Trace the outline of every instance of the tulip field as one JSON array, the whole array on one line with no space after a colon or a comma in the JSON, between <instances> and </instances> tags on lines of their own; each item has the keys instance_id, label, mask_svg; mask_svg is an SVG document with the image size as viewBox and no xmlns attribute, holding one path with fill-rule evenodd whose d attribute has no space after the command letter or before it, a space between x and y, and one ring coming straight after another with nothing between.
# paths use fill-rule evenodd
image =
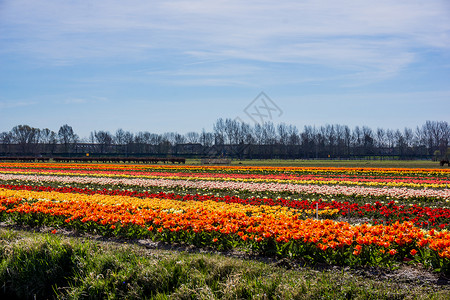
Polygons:
<instances>
[{"instance_id":1,"label":"tulip field","mask_svg":"<svg viewBox=\"0 0 450 300\"><path fill-rule=\"evenodd\" d=\"M400 264L419 265L444 274L450 274L450 169L433 169L293 167L162 165L55 163L6 163L0 163L0 218L3 223L32 227L45 226L51 228L52 233L67 230L134 239L151 239L159 242L183 244L216 249L220 251L236 250L280 258L287 258L313 265L318 264L349 266L371 266L390 267Z\"/></svg>"}]
</instances>

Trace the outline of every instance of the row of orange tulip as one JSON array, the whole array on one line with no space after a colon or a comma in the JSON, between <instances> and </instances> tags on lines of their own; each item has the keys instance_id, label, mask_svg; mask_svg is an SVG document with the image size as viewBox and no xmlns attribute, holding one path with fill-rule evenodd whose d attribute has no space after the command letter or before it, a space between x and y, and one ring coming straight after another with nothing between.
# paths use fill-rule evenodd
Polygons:
<instances>
[{"instance_id":1,"label":"row of orange tulip","mask_svg":"<svg viewBox=\"0 0 450 300\"><path fill-rule=\"evenodd\" d=\"M92 222L112 229L121 228L131 225L136 225L156 234L165 232L170 233L182 232L191 234L208 233L211 244L218 242L226 236L239 236L241 242L262 243L271 240L278 245L289 243L304 245L312 244L320 251L341 251L340 249L351 249L354 257L366 251L377 251L391 255L412 256L427 251L448 262L450 258L450 233L445 231L425 231L413 226L413 223L396 223L389 226L381 225L351 225L345 222L336 222L329 220L302 219L292 211L281 208L244 206L210 201L204 202L151 199L143 199L123 196L75 195L71 198L66 194L60 195L52 192L50 196L43 192L15 191L3 190L0 203L3 213L17 218L41 215L52 217L59 216L63 218L66 224Z\"/></svg>"}]
</instances>

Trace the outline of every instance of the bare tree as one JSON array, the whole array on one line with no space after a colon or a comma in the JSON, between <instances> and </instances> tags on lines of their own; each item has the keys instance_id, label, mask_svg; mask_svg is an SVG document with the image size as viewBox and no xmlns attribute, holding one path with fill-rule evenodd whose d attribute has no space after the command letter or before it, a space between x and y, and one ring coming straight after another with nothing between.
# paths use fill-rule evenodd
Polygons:
<instances>
[{"instance_id":1,"label":"bare tree","mask_svg":"<svg viewBox=\"0 0 450 300\"><path fill-rule=\"evenodd\" d=\"M200 136L200 143L205 147L210 147L213 145L214 139L214 134L209 132L206 132L205 129L202 129L202 132Z\"/></svg>"},{"instance_id":2,"label":"bare tree","mask_svg":"<svg viewBox=\"0 0 450 300\"><path fill-rule=\"evenodd\" d=\"M395 138L395 132L393 130L389 129L387 129L386 132L386 136L387 144L389 149L389 153L392 154L394 154Z\"/></svg>"},{"instance_id":3,"label":"bare tree","mask_svg":"<svg viewBox=\"0 0 450 300\"><path fill-rule=\"evenodd\" d=\"M289 125L287 130L288 132L288 144L293 146L298 145L300 145L301 140L300 137L298 128L294 125Z\"/></svg>"},{"instance_id":4,"label":"bare tree","mask_svg":"<svg viewBox=\"0 0 450 300\"><path fill-rule=\"evenodd\" d=\"M127 156L131 153L133 149L134 139L134 134L128 131L125 131L123 135L123 141L126 146L125 151L126 149L126 154Z\"/></svg>"},{"instance_id":5,"label":"bare tree","mask_svg":"<svg viewBox=\"0 0 450 300\"><path fill-rule=\"evenodd\" d=\"M348 126L344 126L343 129L343 137L345 148L344 154L345 156L349 156L351 151L350 150L352 138L352 136L350 128Z\"/></svg>"},{"instance_id":6,"label":"bare tree","mask_svg":"<svg viewBox=\"0 0 450 300\"><path fill-rule=\"evenodd\" d=\"M225 121L224 133L225 131L225 140L227 140L230 145L234 144L238 144L240 136L240 124L237 120L227 119Z\"/></svg>"},{"instance_id":7,"label":"bare tree","mask_svg":"<svg viewBox=\"0 0 450 300\"><path fill-rule=\"evenodd\" d=\"M271 122L265 122L262 127L263 131L264 144L268 145L272 145L276 144L277 138L276 131L273 123Z\"/></svg>"},{"instance_id":8,"label":"bare tree","mask_svg":"<svg viewBox=\"0 0 450 300\"><path fill-rule=\"evenodd\" d=\"M36 146L39 141L40 131L39 129L31 127L28 125L19 125L14 127L11 131L12 137L12 142L19 144L20 147L23 154L35 154Z\"/></svg>"},{"instance_id":9,"label":"bare tree","mask_svg":"<svg viewBox=\"0 0 450 300\"><path fill-rule=\"evenodd\" d=\"M381 128L377 128L375 137L375 141L376 147L380 149L381 148L385 147L386 143L386 135L385 130Z\"/></svg>"},{"instance_id":10,"label":"bare tree","mask_svg":"<svg viewBox=\"0 0 450 300\"><path fill-rule=\"evenodd\" d=\"M74 132L72 127L66 124L62 126L61 126L58 132L58 136L60 143L65 146L64 147L65 152L69 152L73 151L75 145L78 141L78 137Z\"/></svg>"},{"instance_id":11,"label":"bare tree","mask_svg":"<svg viewBox=\"0 0 450 300\"><path fill-rule=\"evenodd\" d=\"M100 153L104 153L109 152L109 147L112 145L114 137L107 131L94 131L94 135L96 143L100 146Z\"/></svg>"},{"instance_id":12,"label":"bare tree","mask_svg":"<svg viewBox=\"0 0 450 300\"><path fill-rule=\"evenodd\" d=\"M405 141L405 139L401 131L397 129L394 134L395 141L396 145L397 148L401 158L403 158L406 152L407 145Z\"/></svg>"},{"instance_id":13,"label":"bare tree","mask_svg":"<svg viewBox=\"0 0 450 300\"><path fill-rule=\"evenodd\" d=\"M405 158L415 155L422 157L429 156L437 153L441 156L446 155L450 138L450 127L446 121L429 121L413 130L409 128L402 130L383 129L379 128L375 131L366 126L357 126L351 131L348 126L336 124L329 124L319 127L307 126L300 132L295 126L283 123L275 125L269 122L251 125L231 119L218 119L213 125L213 132L207 132L203 129L200 133L192 131L184 135L174 132L159 134L147 132L139 132L135 134L119 128L113 136L108 131L94 131L86 141L91 144L94 150L103 153L122 153L175 154L179 151L176 145L187 143L201 144L189 151L206 155L213 153L239 157L265 158L274 157L295 158L330 157L350 157L354 155L400 155ZM61 126L57 134L47 128L41 130L27 125L18 125L9 132L0 133L0 149L1 155L17 153L25 154L52 153L57 142L61 143L60 151L71 153L77 150L76 143L80 140L68 124Z\"/></svg>"},{"instance_id":14,"label":"bare tree","mask_svg":"<svg viewBox=\"0 0 450 300\"><path fill-rule=\"evenodd\" d=\"M167 132L162 135L161 140L158 146L158 153L167 154L169 153L172 146L176 144L178 134L173 132Z\"/></svg>"},{"instance_id":15,"label":"bare tree","mask_svg":"<svg viewBox=\"0 0 450 300\"><path fill-rule=\"evenodd\" d=\"M256 144L261 145L263 145L265 141L264 139L264 135L263 128L260 123L256 123L254 126L254 131L253 129L254 135L254 136Z\"/></svg>"},{"instance_id":16,"label":"bare tree","mask_svg":"<svg viewBox=\"0 0 450 300\"><path fill-rule=\"evenodd\" d=\"M288 146L289 140L289 136L288 127L285 123L281 123L276 126L276 132L277 138L276 142L277 146L276 149L279 156L284 158L288 158L289 152Z\"/></svg>"},{"instance_id":17,"label":"bare tree","mask_svg":"<svg viewBox=\"0 0 450 300\"><path fill-rule=\"evenodd\" d=\"M289 130L288 126L284 123L282 123L277 125L277 131L279 139L280 140L278 140L280 144L285 146L288 145L289 139Z\"/></svg>"},{"instance_id":18,"label":"bare tree","mask_svg":"<svg viewBox=\"0 0 450 300\"><path fill-rule=\"evenodd\" d=\"M448 159L447 152L448 154L448 149L450 137L450 127L448 123L444 121L443 122L439 122L440 135L439 140L439 149L441 153L441 155L447 159Z\"/></svg>"},{"instance_id":19,"label":"bare tree","mask_svg":"<svg viewBox=\"0 0 450 300\"><path fill-rule=\"evenodd\" d=\"M345 126L337 124L335 126L334 124L335 132L335 156L339 157L343 157L346 156L346 152L345 133Z\"/></svg>"},{"instance_id":20,"label":"bare tree","mask_svg":"<svg viewBox=\"0 0 450 300\"><path fill-rule=\"evenodd\" d=\"M2 145L2 152L3 152L8 155L9 154L11 150L10 148L13 141L12 133L10 132L3 132L1 133L0 134L0 142Z\"/></svg>"},{"instance_id":21,"label":"bare tree","mask_svg":"<svg viewBox=\"0 0 450 300\"><path fill-rule=\"evenodd\" d=\"M325 137L321 131L320 130L316 130L316 132L314 136L315 154L315 156L316 158L323 157L326 155L324 151L325 147Z\"/></svg>"},{"instance_id":22,"label":"bare tree","mask_svg":"<svg viewBox=\"0 0 450 300\"><path fill-rule=\"evenodd\" d=\"M171 144L172 145L176 144L177 138L178 133L174 132L164 132L162 136L161 143L167 143L167 142Z\"/></svg>"},{"instance_id":23,"label":"bare tree","mask_svg":"<svg viewBox=\"0 0 450 300\"><path fill-rule=\"evenodd\" d=\"M225 123L223 119L221 118L219 118L213 126L213 130L214 134L215 142L216 145L223 145L225 142Z\"/></svg>"},{"instance_id":24,"label":"bare tree","mask_svg":"<svg viewBox=\"0 0 450 300\"><path fill-rule=\"evenodd\" d=\"M43 144L45 153L46 152L52 154L56 149L57 140L57 136L55 132L47 128L40 130L40 140L41 144Z\"/></svg>"},{"instance_id":25,"label":"bare tree","mask_svg":"<svg viewBox=\"0 0 450 300\"><path fill-rule=\"evenodd\" d=\"M323 150L327 153L327 156L331 156L330 157L335 155L335 151L337 138L336 134L335 127L336 126L328 124L324 126L326 127L321 127L321 133L324 138L325 145L326 149Z\"/></svg>"},{"instance_id":26,"label":"bare tree","mask_svg":"<svg viewBox=\"0 0 450 300\"><path fill-rule=\"evenodd\" d=\"M134 143L137 148L136 150L140 153L146 153L151 152L151 145L154 143L155 139L153 134L147 131L139 131L134 137Z\"/></svg>"},{"instance_id":27,"label":"bare tree","mask_svg":"<svg viewBox=\"0 0 450 300\"><path fill-rule=\"evenodd\" d=\"M364 154L367 155L373 155L374 153L374 138L372 129L366 126L363 126L362 129L363 140Z\"/></svg>"},{"instance_id":28,"label":"bare tree","mask_svg":"<svg viewBox=\"0 0 450 300\"><path fill-rule=\"evenodd\" d=\"M423 134L430 153L432 155L435 151L439 151L441 153L445 153L447 149L450 137L450 128L447 122L443 121L427 121L422 127Z\"/></svg>"},{"instance_id":29,"label":"bare tree","mask_svg":"<svg viewBox=\"0 0 450 300\"><path fill-rule=\"evenodd\" d=\"M403 132L403 136L407 147L409 148L413 146L414 144L414 134L412 129L411 128L407 128L405 127Z\"/></svg>"},{"instance_id":30,"label":"bare tree","mask_svg":"<svg viewBox=\"0 0 450 300\"><path fill-rule=\"evenodd\" d=\"M180 134L175 134L174 139L174 144L179 144L186 143L187 141L186 137ZM198 143L199 138L196 138L197 142L195 143ZM198 132L197 134L196 132L195 134L199 136Z\"/></svg>"},{"instance_id":31,"label":"bare tree","mask_svg":"<svg viewBox=\"0 0 450 300\"><path fill-rule=\"evenodd\" d=\"M200 139L200 137L199 133L195 132L187 132L185 136L185 140L189 143L199 143Z\"/></svg>"},{"instance_id":32,"label":"bare tree","mask_svg":"<svg viewBox=\"0 0 450 300\"><path fill-rule=\"evenodd\" d=\"M250 145L255 143L255 138L253 134L253 129L249 124L245 123L241 123L240 134L240 139L242 139L238 142Z\"/></svg>"},{"instance_id":33,"label":"bare tree","mask_svg":"<svg viewBox=\"0 0 450 300\"><path fill-rule=\"evenodd\" d=\"M40 130L40 142L44 144L53 144L57 142L57 136L55 132L47 128Z\"/></svg>"},{"instance_id":34,"label":"bare tree","mask_svg":"<svg viewBox=\"0 0 450 300\"><path fill-rule=\"evenodd\" d=\"M125 132L122 128L118 129L113 137L113 143L117 145L124 145L125 143Z\"/></svg>"},{"instance_id":35,"label":"bare tree","mask_svg":"<svg viewBox=\"0 0 450 300\"><path fill-rule=\"evenodd\" d=\"M318 154L318 149L315 144L316 138L315 139L316 131L312 126L304 126L304 131L300 134L301 138L302 147L304 155L306 158L310 158Z\"/></svg>"},{"instance_id":36,"label":"bare tree","mask_svg":"<svg viewBox=\"0 0 450 300\"><path fill-rule=\"evenodd\" d=\"M360 126L356 126L353 131L352 134L352 139L354 147L360 147L362 146L362 142L363 138L361 130L359 127Z\"/></svg>"}]
</instances>

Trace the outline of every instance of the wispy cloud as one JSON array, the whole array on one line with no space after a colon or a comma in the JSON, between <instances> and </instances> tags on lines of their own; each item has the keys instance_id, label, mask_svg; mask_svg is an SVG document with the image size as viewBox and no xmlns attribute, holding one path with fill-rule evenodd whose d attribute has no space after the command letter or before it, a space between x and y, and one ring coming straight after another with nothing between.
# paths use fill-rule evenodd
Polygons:
<instances>
[{"instance_id":1,"label":"wispy cloud","mask_svg":"<svg viewBox=\"0 0 450 300\"><path fill-rule=\"evenodd\" d=\"M84 104L88 102L86 99L77 98L73 98L71 99L66 99L63 101L65 105L66 104Z\"/></svg>"},{"instance_id":2,"label":"wispy cloud","mask_svg":"<svg viewBox=\"0 0 450 300\"><path fill-rule=\"evenodd\" d=\"M344 70L349 77L364 74L362 81L381 80L394 76L418 60L421 48L430 48L440 51L448 51L450 47L450 6L446 0L425 1L413 0L349 1L329 1L321 0L299 1L186 1L182 0L166 1L94 1L84 2L15 0L4 2L0 9L0 41L4 46L0 52L20 53L56 65L68 65L80 63L100 63L104 60L145 62L160 66L176 83L187 77L185 83L192 84L202 77L205 82L234 84L241 73L250 76L261 73L260 63L267 63L264 73L271 73L270 64L289 63L295 68L314 65ZM189 65L202 64L212 70L201 68L195 71L185 68ZM227 62L235 67L236 72L231 72L226 66ZM222 67L217 65L216 61L222 61Z\"/></svg>"},{"instance_id":3,"label":"wispy cloud","mask_svg":"<svg viewBox=\"0 0 450 300\"><path fill-rule=\"evenodd\" d=\"M74 105L80 104L95 103L102 102L106 102L109 100L108 99L104 97L90 96L89 97L79 98L68 98L61 101L56 101L56 103L60 103L68 105L76 104Z\"/></svg>"},{"instance_id":4,"label":"wispy cloud","mask_svg":"<svg viewBox=\"0 0 450 300\"><path fill-rule=\"evenodd\" d=\"M24 101L4 101L0 100L0 109L5 109L21 107L31 106L36 104L36 102Z\"/></svg>"}]
</instances>

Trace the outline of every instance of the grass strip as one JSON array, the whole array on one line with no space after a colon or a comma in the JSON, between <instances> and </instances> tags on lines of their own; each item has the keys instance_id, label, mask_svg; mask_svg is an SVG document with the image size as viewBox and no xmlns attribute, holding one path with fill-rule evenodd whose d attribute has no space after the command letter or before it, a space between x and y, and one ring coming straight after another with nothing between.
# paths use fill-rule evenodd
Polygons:
<instances>
[{"instance_id":1,"label":"grass strip","mask_svg":"<svg viewBox=\"0 0 450 300\"><path fill-rule=\"evenodd\" d=\"M10 229L0 228L0 298L33 299L53 298L62 299L310 299L449 299L450 289L448 285L442 287L413 280L382 280L369 278L348 270L317 270L306 268L286 268L272 262L264 262L209 253L193 253L146 248L140 245L69 237L45 233L37 233Z\"/></svg>"}]
</instances>

